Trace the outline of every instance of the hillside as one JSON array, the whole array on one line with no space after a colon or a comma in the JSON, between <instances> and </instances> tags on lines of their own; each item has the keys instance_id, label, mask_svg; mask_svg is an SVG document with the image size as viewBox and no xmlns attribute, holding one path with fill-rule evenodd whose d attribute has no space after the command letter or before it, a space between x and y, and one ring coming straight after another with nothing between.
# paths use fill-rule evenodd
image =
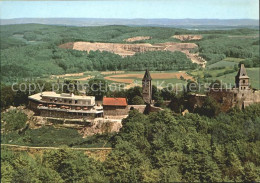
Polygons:
<instances>
[{"instance_id":1,"label":"hillside","mask_svg":"<svg viewBox=\"0 0 260 183\"><path fill-rule=\"evenodd\" d=\"M215 30L203 30L195 31L183 29L155 27L138 27L116 26L86 27L78 27L56 26L33 24L25 25L1 25L1 65L4 72L2 76L2 81L6 83L38 77L45 77L51 75L59 75L69 73L76 73L96 70L100 71L129 70L129 71L146 69L162 71L169 70L188 70L198 68L197 64L191 62L199 63L207 61L207 66L221 61L227 57L238 58L242 59L249 63L249 67L260 67L256 61L259 57L259 34L257 30L251 29ZM88 47L83 49L91 52L62 49L58 46L69 42L68 46L73 48L75 42L78 47L77 49L83 50L79 43L84 42L88 43ZM172 36L185 35L194 35L202 35L203 38L199 40L188 40L190 41L176 39ZM112 53L122 48L122 44L130 45L130 50L124 49L120 52L134 56L121 58L118 54ZM126 39L140 36L149 37L152 39L138 40L130 44L125 42ZM138 44L153 48L144 53L140 52ZM102 47L108 45L107 49L102 48L98 50L97 45ZM119 48L115 50L110 48L119 44ZM154 47L162 49L165 51L154 51ZM91 50L89 46L96 45ZM187 49L186 45L190 46Z\"/></svg>"},{"instance_id":2,"label":"hillside","mask_svg":"<svg viewBox=\"0 0 260 183\"><path fill-rule=\"evenodd\" d=\"M2 181L7 182L13 180L16 182L24 182L30 180L34 180L40 182L99 182L259 182L260 146L260 127L259 123L260 105L253 105L242 111L235 109L226 114L221 114L215 117L210 118L196 114L188 114L184 116L178 115L173 115L171 111L166 110L148 115L141 114L136 111L131 111L128 117L123 120L123 127L118 134L97 136L85 141L82 145L107 140L112 144L113 149L107 148L100 149L109 149L110 153L98 152L84 154L84 151L91 149L65 147L64 145L71 141L70 135L75 133L75 131L64 129L53 129L43 133L38 130L30 130L21 135L16 132L3 135L1 140L8 136L9 140L20 138L16 143L30 143L31 139L35 143L39 142L48 143L47 139L54 144L56 139L62 147L27 147L21 146L9 147L2 146L1 159L1 174ZM74 142L71 146L77 145L84 140L80 137L73 135ZM61 130L66 131L70 131L69 135L63 133L63 137L59 135ZM27 148L29 152L20 152L23 148ZM103 158L97 158L95 154ZM55 135L55 140L51 137ZM12 152L12 148L16 150Z\"/></svg>"}]
</instances>

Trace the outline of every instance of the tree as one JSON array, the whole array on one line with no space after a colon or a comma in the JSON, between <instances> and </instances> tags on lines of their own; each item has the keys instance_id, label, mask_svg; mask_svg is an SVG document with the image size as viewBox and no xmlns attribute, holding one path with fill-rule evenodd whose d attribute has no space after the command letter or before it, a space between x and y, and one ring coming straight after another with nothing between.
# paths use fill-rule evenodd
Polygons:
<instances>
[{"instance_id":1,"label":"tree","mask_svg":"<svg viewBox=\"0 0 260 183\"><path fill-rule=\"evenodd\" d=\"M144 105L144 101L142 97L138 96L135 96L132 100L131 104L132 103L134 105Z\"/></svg>"},{"instance_id":2,"label":"tree","mask_svg":"<svg viewBox=\"0 0 260 183\"><path fill-rule=\"evenodd\" d=\"M108 85L106 81L102 79L92 79L88 82L88 86L86 94L88 95L95 96L96 98L96 100L102 100L103 96L105 96L109 90Z\"/></svg>"},{"instance_id":3,"label":"tree","mask_svg":"<svg viewBox=\"0 0 260 183\"><path fill-rule=\"evenodd\" d=\"M173 92L173 87L171 86L172 87L164 88L161 90L161 96L162 96L164 100L171 100L175 95L174 90Z\"/></svg>"},{"instance_id":4,"label":"tree","mask_svg":"<svg viewBox=\"0 0 260 183\"><path fill-rule=\"evenodd\" d=\"M205 101L204 101L202 106L200 108L196 108L195 111L195 112L201 114L199 115L204 115L209 117L213 117L219 114L220 112L220 104L217 103L214 99L210 97L206 97Z\"/></svg>"},{"instance_id":5,"label":"tree","mask_svg":"<svg viewBox=\"0 0 260 183\"><path fill-rule=\"evenodd\" d=\"M132 104L133 98L136 96L142 97L142 88L138 86L137 86L133 88L131 88L128 90L127 90L126 94L127 98L130 103L131 104Z\"/></svg>"},{"instance_id":6,"label":"tree","mask_svg":"<svg viewBox=\"0 0 260 183\"><path fill-rule=\"evenodd\" d=\"M15 131L25 127L25 125L27 121L27 115L19 110L15 109L5 112L1 114L2 116L3 125L5 133L12 131Z\"/></svg>"},{"instance_id":7,"label":"tree","mask_svg":"<svg viewBox=\"0 0 260 183\"><path fill-rule=\"evenodd\" d=\"M217 80L216 80L210 84L210 88L212 88L217 89L222 88L222 84L221 81Z\"/></svg>"},{"instance_id":8,"label":"tree","mask_svg":"<svg viewBox=\"0 0 260 183\"><path fill-rule=\"evenodd\" d=\"M155 106L160 107L164 106L164 102L163 97L159 96L157 97L156 98L154 106L155 104Z\"/></svg>"},{"instance_id":9,"label":"tree","mask_svg":"<svg viewBox=\"0 0 260 183\"><path fill-rule=\"evenodd\" d=\"M14 104L15 93L10 86L2 85L1 83L1 110L3 110Z\"/></svg>"},{"instance_id":10,"label":"tree","mask_svg":"<svg viewBox=\"0 0 260 183\"><path fill-rule=\"evenodd\" d=\"M189 81L187 84L187 92L197 92L198 90L198 83L197 83L194 81Z\"/></svg>"}]
</instances>

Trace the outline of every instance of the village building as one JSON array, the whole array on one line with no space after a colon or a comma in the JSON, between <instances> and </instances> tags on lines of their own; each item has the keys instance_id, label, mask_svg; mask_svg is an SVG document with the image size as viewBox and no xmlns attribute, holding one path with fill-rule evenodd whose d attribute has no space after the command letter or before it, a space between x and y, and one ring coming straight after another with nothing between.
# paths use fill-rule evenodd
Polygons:
<instances>
[{"instance_id":1,"label":"village building","mask_svg":"<svg viewBox=\"0 0 260 183\"><path fill-rule=\"evenodd\" d=\"M82 96L66 93L58 94L54 92L51 92L47 91L49 92L44 92L35 94L28 97L29 101L28 107L33 110L35 111L35 113L41 116L47 117L68 118L89 118L102 117L103 115L103 107L95 104L95 97L93 96Z\"/></svg>"},{"instance_id":2,"label":"village building","mask_svg":"<svg viewBox=\"0 0 260 183\"><path fill-rule=\"evenodd\" d=\"M103 100L104 117L105 116L116 116L127 115L128 113L128 106L126 98L114 98L104 97Z\"/></svg>"}]
</instances>

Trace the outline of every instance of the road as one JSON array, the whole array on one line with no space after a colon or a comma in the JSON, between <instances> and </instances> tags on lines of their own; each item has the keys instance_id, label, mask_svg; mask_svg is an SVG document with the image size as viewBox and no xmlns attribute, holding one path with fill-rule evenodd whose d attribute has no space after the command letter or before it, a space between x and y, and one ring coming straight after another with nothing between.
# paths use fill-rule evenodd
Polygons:
<instances>
[{"instance_id":1,"label":"road","mask_svg":"<svg viewBox=\"0 0 260 183\"><path fill-rule=\"evenodd\" d=\"M11 144L1 144L1 146L11 147L15 148L24 149L35 149L44 150L44 149L48 150L52 149L54 150L65 149L61 147L37 147L27 146L23 146ZM82 148L68 147L68 149L77 150L89 151L94 150L110 150L113 149L109 147L105 148L107 147L95 148Z\"/></svg>"}]
</instances>

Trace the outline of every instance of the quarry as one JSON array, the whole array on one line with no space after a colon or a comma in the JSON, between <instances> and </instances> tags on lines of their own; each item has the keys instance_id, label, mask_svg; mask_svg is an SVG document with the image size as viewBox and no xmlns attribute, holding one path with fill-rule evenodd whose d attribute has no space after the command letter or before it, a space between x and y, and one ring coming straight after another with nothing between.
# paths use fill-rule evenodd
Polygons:
<instances>
[{"instance_id":1,"label":"quarry","mask_svg":"<svg viewBox=\"0 0 260 183\"><path fill-rule=\"evenodd\" d=\"M70 49L89 52L92 51L105 51L120 55L121 57L131 56L135 55L137 53L141 53L149 51L169 51L173 52L178 51L185 53L190 60L194 63L198 64L204 68L206 64L206 62L203 58L199 57L199 53L191 53L191 51L199 47L194 43L181 43L173 42L159 43L153 44L147 43L127 44L115 43L111 43L89 42L69 42L59 45L60 48L66 49Z\"/></svg>"}]
</instances>

